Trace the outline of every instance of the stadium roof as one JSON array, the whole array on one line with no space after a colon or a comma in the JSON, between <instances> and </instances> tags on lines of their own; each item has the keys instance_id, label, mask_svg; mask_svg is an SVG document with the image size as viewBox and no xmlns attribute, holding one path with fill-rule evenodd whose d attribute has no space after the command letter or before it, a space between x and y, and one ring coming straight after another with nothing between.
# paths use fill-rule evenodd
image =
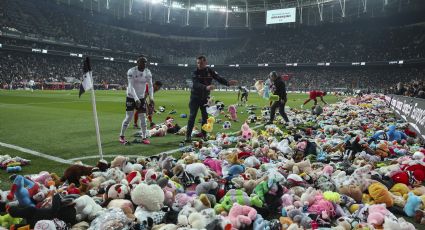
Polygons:
<instances>
[{"instance_id":1,"label":"stadium roof","mask_svg":"<svg viewBox=\"0 0 425 230\"><path fill-rule=\"evenodd\" d=\"M155 21L155 17L161 17L162 23L171 23L176 20L177 24L186 25L193 25L189 20L198 17L198 21L203 17L208 18L202 23L207 27L212 20L225 20L225 27L236 25L250 27L252 24L265 25L265 12L269 10L295 7L297 10L296 15L297 19L296 22L301 24L311 18L317 21L336 21L340 19L349 18L375 17L386 16L392 13L400 13L420 9L424 9L425 1L421 0L51 0L66 5L80 7L94 11L110 13L119 18L132 17L139 17L147 21ZM235 23L231 23L227 22L230 16Z\"/></svg>"}]
</instances>

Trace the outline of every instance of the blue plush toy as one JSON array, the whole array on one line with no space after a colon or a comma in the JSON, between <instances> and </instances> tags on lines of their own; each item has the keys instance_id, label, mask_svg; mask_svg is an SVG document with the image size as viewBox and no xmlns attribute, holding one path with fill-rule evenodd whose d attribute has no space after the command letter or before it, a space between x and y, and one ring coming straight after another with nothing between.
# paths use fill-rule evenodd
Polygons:
<instances>
[{"instance_id":1,"label":"blue plush toy","mask_svg":"<svg viewBox=\"0 0 425 230\"><path fill-rule=\"evenodd\" d=\"M234 177L240 174L244 173L245 170L245 166L244 165L234 164L235 165L230 166L228 170L228 177L225 179L230 180Z\"/></svg>"},{"instance_id":2,"label":"blue plush toy","mask_svg":"<svg viewBox=\"0 0 425 230\"><path fill-rule=\"evenodd\" d=\"M415 212L420 209L421 205L422 205L422 201L420 197L415 195L411 192L408 193L408 198L406 203L404 209L403 209L407 216L411 217L415 216Z\"/></svg>"},{"instance_id":3,"label":"blue plush toy","mask_svg":"<svg viewBox=\"0 0 425 230\"><path fill-rule=\"evenodd\" d=\"M407 135L404 133L400 131L397 131L395 125L391 125L387 128L389 129L388 132L384 132L383 130L378 131L373 135L369 141L369 143L380 140L397 141L405 140L407 139Z\"/></svg>"},{"instance_id":4,"label":"blue plush toy","mask_svg":"<svg viewBox=\"0 0 425 230\"><path fill-rule=\"evenodd\" d=\"M38 184L20 175L16 175L13 182L11 189L7 197L8 200L13 200L14 196L16 196L20 206L25 207L29 206L33 206L34 207L35 205L31 198L36 194L38 193L39 188Z\"/></svg>"},{"instance_id":5,"label":"blue plush toy","mask_svg":"<svg viewBox=\"0 0 425 230\"><path fill-rule=\"evenodd\" d=\"M261 215L257 214L256 217L256 218L253 224L253 230L271 230L269 221L265 220L264 219Z\"/></svg>"},{"instance_id":6,"label":"blue plush toy","mask_svg":"<svg viewBox=\"0 0 425 230\"><path fill-rule=\"evenodd\" d=\"M7 173L11 173L18 172L22 171L22 170L21 166L10 166L6 168Z\"/></svg>"}]
</instances>

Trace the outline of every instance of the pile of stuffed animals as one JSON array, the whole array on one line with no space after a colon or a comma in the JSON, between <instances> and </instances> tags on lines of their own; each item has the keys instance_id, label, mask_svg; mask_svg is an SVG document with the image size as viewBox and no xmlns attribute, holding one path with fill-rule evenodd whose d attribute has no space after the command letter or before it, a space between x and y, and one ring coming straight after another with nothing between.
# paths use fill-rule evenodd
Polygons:
<instances>
[{"instance_id":1,"label":"pile of stuffed animals","mask_svg":"<svg viewBox=\"0 0 425 230\"><path fill-rule=\"evenodd\" d=\"M31 161L17 156L16 157L12 157L9 155L0 155L0 168L4 169L8 173L13 173L22 171L22 167L27 165L30 164Z\"/></svg>"},{"instance_id":2,"label":"pile of stuffed animals","mask_svg":"<svg viewBox=\"0 0 425 230\"><path fill-rule=\"evenodd\" d=\"M119 155L109 162L103 160L93 167L75 164L66 169L62 177L45 171L31 177L16 175L11 177L12 185L10 191L3 192L0 208L4 215L0 217L0 225L5 228L22 229L131 229L138 230L215 229L294 230L304 229L363 230L383 229L388 230L413 230L425 225L425 150L422 141L401 121L397 119L379 95L367 95L360 98L350 98L325 108L320 115L294 109L288 111L292 126L269 125L259 130L252 130L249 120L243 124L239 133L235 135L217 133L214 139L204 142L197 142L182 149L181 155L177 158L165 154L134 159Z\"/></svg>"}]
</instances>

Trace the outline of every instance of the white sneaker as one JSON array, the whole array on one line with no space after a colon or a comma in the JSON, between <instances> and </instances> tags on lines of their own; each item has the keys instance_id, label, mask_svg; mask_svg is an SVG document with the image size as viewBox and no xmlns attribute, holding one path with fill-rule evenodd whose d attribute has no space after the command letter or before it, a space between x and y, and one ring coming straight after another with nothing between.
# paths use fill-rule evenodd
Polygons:
<instances>
[{"instance_id":1,"label":"white sneaker","mask_svg":"<svg viewBox=\"0 0 425 230\"><path fill-rule=\"evenodd\" d=\"M303 103L300 107L302 110L304 108L304 104Z\"/></svg>"}]
</instances>

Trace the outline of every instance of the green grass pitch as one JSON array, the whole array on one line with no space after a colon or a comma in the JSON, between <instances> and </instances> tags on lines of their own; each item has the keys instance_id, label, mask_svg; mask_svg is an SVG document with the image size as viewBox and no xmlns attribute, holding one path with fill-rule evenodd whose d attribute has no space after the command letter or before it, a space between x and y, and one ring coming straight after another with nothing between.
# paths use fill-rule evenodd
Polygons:
<instances>
[{"instance_id":1,"label":"green grass pitch","mask_svg":"<svg viewBox=\"0 0 425 230\"><path fill-rule=\"evenodd\" d=\"M77 91L8 91L0 90L0 142L15 145L65 159L70 159L85 156L94 156L98 155L90 97L90 93L83 94L79 100ZM96 91L97 109L98 113L103 151L105 155L150 155L177 148L184 136L168 135L164 137L152 137L150 145L134 144L127 146L119 145L118 138L121 124L125 114L125 91ZM171 91L161 90L155 94L155 100L156 106L163 106L167 109L165 113L154 115L154 122L159 123L169 116L168 112L174 109L178 112L172 115L180 126L187 125L187 119L180 118L181 113L189 114L188 107L189 91ZM32 160L32 164L23 168L22 174L38 173L43 170L47 170L61 174L66 165L0 146L0 155L8 154L12 156L19 156ZM237 92L222 92L216 91L211 94L217 100L223 101L225 105L237 104ZM298 107L307 98L307 94L290 94L287 105L291 107ZM232 122L232 128L226 132L232 132L240 130L241 124L247 117L246 109L238 106L238 113L239 123ZM249 103L261 107L267 105L268 101L261 98L255 93L249 93ZM1 189L9 188L4 182L7 181L8 174L4 171L0 171ZM137 131L131 125L125 134L131 142L135 138L131 136ZM325 100L330 103L336 102L337 98L333 96L326 96ZM222 124L215 124L214 132L222 132ZM83 160L83 163L93 164L99 159Z\"/></svg>"}]
</instances>

